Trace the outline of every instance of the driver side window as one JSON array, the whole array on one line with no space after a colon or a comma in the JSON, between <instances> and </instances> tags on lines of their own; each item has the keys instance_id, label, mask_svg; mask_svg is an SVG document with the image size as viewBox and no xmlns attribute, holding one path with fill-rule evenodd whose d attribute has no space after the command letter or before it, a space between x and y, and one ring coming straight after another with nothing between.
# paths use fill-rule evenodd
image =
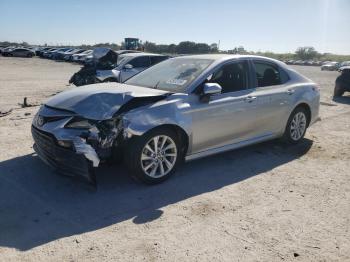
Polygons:
<instances>
[{"instance_id":1,"label":"driver side window","mask_svg":"<svg viewBox=\"0 0 350 262\"><path fill-rule=\"evenodd\" d=\"M211 83L215 83L219 84L222 88L222 93L226 93L239 91L247 89L248 79L248 65L246 61L238 62L228 64L223 66L213 74L211 78L208 82Z\"/></svg>"}]
</instances>

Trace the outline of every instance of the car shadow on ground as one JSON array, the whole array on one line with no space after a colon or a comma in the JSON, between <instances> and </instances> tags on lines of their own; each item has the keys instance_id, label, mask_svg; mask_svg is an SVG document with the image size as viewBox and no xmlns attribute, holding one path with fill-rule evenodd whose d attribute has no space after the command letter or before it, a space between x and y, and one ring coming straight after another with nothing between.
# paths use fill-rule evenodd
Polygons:
<instances>
[{"instance_id":1,"label":"car shadow on ground","mask_svg":"<svg viewBox=\"0 0 350 262\"><path fill-rule=\"evenodd\" d=\"M333 101L341 104L345 104L350 105L350 95L344 95L340 97L333 97Z\"/></svg>"},{"instance_id":2,"label":"car shadow on ground","mask_svg":"<svg viewBox=\"0 0 350 262\"><path fill-rule=\"evenodd\" d=\"M26 250L42 245L57 239L96 230L130 219L136 224L142 224L159 218L163 213L162 208L174 203L227 186L260 174L301 157L312 147L312 140L304 139L299 145L287 146L277 141L268 142L194 161L184 164L172 178L159 185L149 186L136 183L128 177L123 167L102 167L97 174L98 188L95 192L84 184L65 177L54 175L52 171L34 154L27 155L4 161L0 163L0 246Z\"/></svg>"}]
</instances>

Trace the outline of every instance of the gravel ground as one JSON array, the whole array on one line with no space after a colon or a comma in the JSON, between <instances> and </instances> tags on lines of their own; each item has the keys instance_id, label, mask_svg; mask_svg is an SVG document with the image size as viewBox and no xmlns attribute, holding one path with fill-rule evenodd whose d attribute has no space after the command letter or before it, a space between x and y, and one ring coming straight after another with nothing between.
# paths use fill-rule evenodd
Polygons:
<instances>
[{"instance_id":1,"label":"gravel ground","mask_svg":"<svg viewBox=\"0 0 350 262\"><path fill-rule=\"evenodd\" d=\"M0 261L131 261L350 261L350 173L348 165L350 158L350 96L334 101L330 98L337 72L321 72L318 67L296 67L294 68L321 85L322 102L320 115L322 119L309 129L303 142L296 146L285 146L277 141L269 142L187 163L171 179L160 185L148 186L137 184L128 177L123 167L102 167L97 174L99 187L96 192L84 185L68 178L55 175L33 152L30 131L31 120L38 107L21 108L18 104L23 102L23 97L28 97L28 104L40 104L51 95L66 88L70 76L80 68L76 65L37 59L5 58L0 56L0 109L13 108L12 113L0 119Z\"/></svg>"}]
</instances>

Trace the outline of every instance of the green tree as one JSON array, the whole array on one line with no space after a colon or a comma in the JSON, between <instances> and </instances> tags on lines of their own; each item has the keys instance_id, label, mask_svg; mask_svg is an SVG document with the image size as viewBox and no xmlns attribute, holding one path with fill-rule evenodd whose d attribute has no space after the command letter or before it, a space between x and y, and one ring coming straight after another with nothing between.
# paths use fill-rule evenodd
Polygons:
<instances>
[{"instance_id":1,"label":"green tree","mask_svg":"<svg viewBox=\"0 0 350 262\"><path fill-rule=\"evenodd\" d=\"M296 57L302 60L311 60L317 58L319 55L317 51L316 51L314 47L299 47L296 51Z\"/></svg>"},{"instance_id":2,"label":"green tree","mask_svg":"<svg viewBox=\"0 0 350 262\"><path fill-rule=\"evenodd\" d=\"M179 54L189 54L194 53L195 48L197 43L189 41L184 41L179 43L176 48L176 52Z\"/></svg>"}]
</instances>

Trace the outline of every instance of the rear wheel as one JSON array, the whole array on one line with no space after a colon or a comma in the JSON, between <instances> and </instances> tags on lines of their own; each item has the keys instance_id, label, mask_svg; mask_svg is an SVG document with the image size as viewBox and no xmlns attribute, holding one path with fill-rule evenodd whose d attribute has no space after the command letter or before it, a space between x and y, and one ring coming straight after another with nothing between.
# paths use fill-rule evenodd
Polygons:
<instances>
[{"instance_id":1,"label":"rear wheel","mask_svg":"<svg viewBox=\"0 0 350 262\"><path fill-rule=\"evenodd\" d=\"M131 176L137 180L149 184L157 184L167 179L173 174L181 159L182 158L181 143L176 133L170 129L164 128L160 128L151 131L140 137L132 138L126 149L126 156L124 160Z\"/></svg>"},{"instance_id":2,"label":"rear wheel","mask_svg":"<svg viewBox=\"0 0 350 262\"><path fill-rule=\"evenodd\" d=\"M289 143L294 144L298 143L301 139L302 140L306 132L307 127L309 122L308 115L306 111L303 107L297 107L292 113L289 118L287 124L284 135L284 140Z\"/></svg>"}]
</instances>

